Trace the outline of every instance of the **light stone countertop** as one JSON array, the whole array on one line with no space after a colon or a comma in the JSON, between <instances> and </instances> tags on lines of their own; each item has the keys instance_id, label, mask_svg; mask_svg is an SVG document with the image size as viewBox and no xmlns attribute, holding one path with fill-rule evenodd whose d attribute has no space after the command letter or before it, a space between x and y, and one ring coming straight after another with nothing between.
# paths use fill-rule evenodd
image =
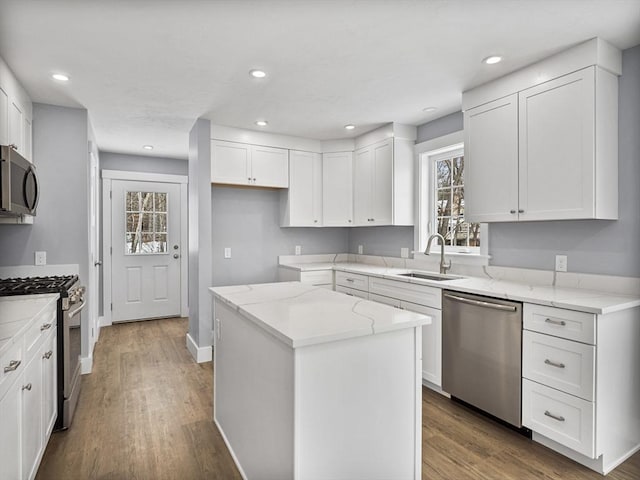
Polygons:
<instances>
[{"instance_id":1,"label":"light stone countertop","mask_svg":"<svg viewBox=\"0 0 640 480\"><path fill-rule=\"evenodd\" d=\"M35 317L53 302L56 302L59 296L58 294L38 294L36 295L29 295L0 297L0 356L13 343L13 339L23 333L33 318Z\"/></svg>"},{"instance_id":2,"label":"light stone countertop","mask_svg":"<svg viewBox=\"0 0 640 480\"><path fill-rule=\"evenodd\" d=\"M215 298L220 300L291 347L295 348L382 333L429 324L432 319L428 316L398 309L385 305L297 282L281 282L268 284L218 287L209 288Z\"/></svg>"},{"instance_id":3,"label":"light stone countertop","mask_svg":"<svg viewBox=\"0 0 640 480\"><path fill-rule=\"evenodd\" d=\"M468 277L453 280L441 281L436 281L405 277L398 275L414 269L384 267L359 263L346 263L319 262L281 265L278 266L301 271L333 270L364 274L409 283L432 286L440 288L510 300L568 309L597 314L607 314L640 306L640 300L638 296L618 294L593 290L521 283L490 278Z\"/></svg>"}]
</instances>

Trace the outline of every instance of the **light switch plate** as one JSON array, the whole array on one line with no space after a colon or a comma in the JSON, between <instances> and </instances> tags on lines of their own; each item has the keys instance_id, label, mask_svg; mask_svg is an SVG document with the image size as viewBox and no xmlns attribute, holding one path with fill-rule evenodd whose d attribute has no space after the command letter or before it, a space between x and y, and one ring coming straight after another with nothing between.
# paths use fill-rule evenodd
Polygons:
<instances>
[{"instance_id":1,"label":"light switch plate","mask_svg":"<svg viewBox=\"0 0 640 480\"><path fill-rule=\"evenodd\" d=\"M559 272L567 272L567 266L568 262L567 257L566 255L556 255L555 258L555 270Z\"/></svg>"},{"instance_id":2,"label":"light switch plate","mask_svg":"<svg viewBox=\"0 0 640 480\"><path fill-rule=\"evenodd\" d=\"M229 247L225 247L224 250L224 258L226 259L230 259L231 257L231 248Z\"/></svg>"},{"instance_id":3,"label":"light switch plate","mask_svg":"<svg viewBox=\"0 0 640 480\"><path fill-rule=\"evenodd\" d=\"M358 245L358 254L363 254L363 245Z\"/></svg>"},{"instance_id":4,"label":"light switch plate","mask_svg":"<svg viewBox=\"0 0 640 480\"><path fill-rule=\"evenodd\" d=\"M295 248L295 255L301 255L301 247L300 245L296 245Z\"/></svg>"},{"instance_id":5,"label":"light switch plate","mask_svg":"<svg viewBox=\"0 0 640 480\"><path fill-rule=\"evenodd\" d=\"M408 258L409 256L409 248L401 248L401 255L400 253L401 258Z\"/></svg>"},{"instance_id":6,"label":"light switch plate","mask_svg":"<svg viewBox=\"0 0 640 480\"><path fill-rule=\"evenodd\" d=\"M47 261L46 260L46 251L36 251L35 254L35 265L37 266L41 266L46 265Z\"/></svg>"}]
</instances>

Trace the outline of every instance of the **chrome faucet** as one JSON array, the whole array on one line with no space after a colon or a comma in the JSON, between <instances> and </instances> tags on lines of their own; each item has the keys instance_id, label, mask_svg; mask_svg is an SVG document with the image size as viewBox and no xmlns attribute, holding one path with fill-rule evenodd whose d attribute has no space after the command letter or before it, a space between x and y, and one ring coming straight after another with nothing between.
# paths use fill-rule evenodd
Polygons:
<instances>
[{"instance_id":1,"label":"chrome faucet","mask_svg":"<svg viewBox=\"0 0 640 480\"><path fill-rule=\"evenodd\" d=\"M430 255L430 251L432 242L435 238L439 239L441 248L440 274L446 274L447 270L451 269L451 261L445 263L445 251L444 253L445 239L440 233L436 233L431 235L428 239L427 245L424 254L426 255Z\"/></svg>"}]
</instances>

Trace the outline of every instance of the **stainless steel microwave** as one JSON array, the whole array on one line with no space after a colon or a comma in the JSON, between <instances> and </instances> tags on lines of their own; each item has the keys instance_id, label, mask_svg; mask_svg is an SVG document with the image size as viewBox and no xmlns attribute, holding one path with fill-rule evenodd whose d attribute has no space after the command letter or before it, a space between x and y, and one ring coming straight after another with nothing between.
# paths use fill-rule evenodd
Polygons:
<instances>
[{"instance_id":1,"label":"stainless steel microwave","mask_svg":"<svg viewBox=\"0 0 640 480\"><path fill-rule=\"evenodd\" d=\"M39 197L39 186L35 166L23 157L11 146L0 146L0 216L13 216L25 214L30 215L35 215Z\"/></svg>"}]
</instances>

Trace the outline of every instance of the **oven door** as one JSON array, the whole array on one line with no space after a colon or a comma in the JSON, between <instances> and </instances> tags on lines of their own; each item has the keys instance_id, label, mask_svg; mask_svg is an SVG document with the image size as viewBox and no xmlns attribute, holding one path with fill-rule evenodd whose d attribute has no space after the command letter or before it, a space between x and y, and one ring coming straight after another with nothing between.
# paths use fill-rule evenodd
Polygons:
<instances>
[{"instance_id":1,"label":"oven door","mask_svg":"<svg viewBox=\"0 0 640 480\"><path fill-rule=\"evenodd\" d=\"M64 363L64 401L62 413L62 428L68 428L71 423L80 392L80 354L82 343L82 310L87 302L84 299L80 303L76 303L69 306L69 310L64 311L63 347Z\"/></svg>"},{"instance_id":2,"label":"oven door","mask_svg":"<svg viewBox=\"0 0 640 480\"><path fill-rule=\"evenodd\" d=\"M22 214L35 215L39 197L39 186L35 166L16 152L9 146L2 146L0 149L0 215L18 215Z\"/></svg>"}]
</instances>

